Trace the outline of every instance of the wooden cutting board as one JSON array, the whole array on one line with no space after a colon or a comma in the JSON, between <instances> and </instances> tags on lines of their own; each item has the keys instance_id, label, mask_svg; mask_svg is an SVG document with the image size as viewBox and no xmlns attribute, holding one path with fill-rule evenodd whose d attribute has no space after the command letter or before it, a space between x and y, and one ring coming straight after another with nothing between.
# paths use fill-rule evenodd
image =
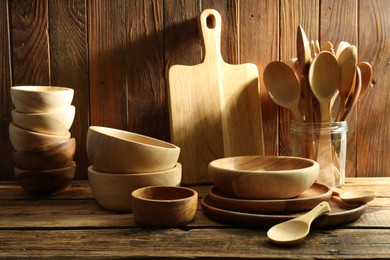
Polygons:
<instances>
[{"instance_id":1,"label":"wooden cutting board","mask_svg":"<svg viewBox=\"0 0 390 260\"><path fill-rule=\"evenodd\" d=\"M264 152L259 90L258 70L256 64L246 64L234 65L225 63L221 55L220 47L221 25L221 15L215 10L209 9L203 11L200 16L200 27L204 42L204 62L193 66L175 65L169 69L169 104L171 141L182 149L179 159L183 166L182 179L182 184L197 184L210 183L207 170L208 164L213 160L224 157L243 155L262 155Z\"/></svg>"}]
</instances>

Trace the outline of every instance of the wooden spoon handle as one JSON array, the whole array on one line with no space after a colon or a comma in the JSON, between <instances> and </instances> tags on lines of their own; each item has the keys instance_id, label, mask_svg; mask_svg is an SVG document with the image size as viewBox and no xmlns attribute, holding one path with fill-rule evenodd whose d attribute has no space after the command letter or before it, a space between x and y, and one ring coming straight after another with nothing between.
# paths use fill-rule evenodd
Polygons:
<instances>
[{"instance_id":1,"label":"wooden spoon handle","mask_svg":"<svg viewBox=\"0 0 390 260\"><path fill-rule=\"evenodd\" d=\"M331 210L330 206L328 202L324 201L319 204L314 208L307 213L295 219L298 219L304 221L309 224L318 217L322 215L331 211Z\"/></svg>"}]
</instances>

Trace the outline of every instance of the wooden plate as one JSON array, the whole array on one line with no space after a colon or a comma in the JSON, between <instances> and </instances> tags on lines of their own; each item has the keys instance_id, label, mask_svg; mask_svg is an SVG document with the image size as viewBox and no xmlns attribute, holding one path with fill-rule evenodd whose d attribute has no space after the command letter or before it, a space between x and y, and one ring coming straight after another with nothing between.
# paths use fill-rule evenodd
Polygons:
<instances>
[{"instance_id":1,"label":"wooden plate","mask_svg":"<svg viewBox=\"0 0 390 260\"><path fill-rule=\"evenodd\" d=\"M283 214L278 215L245 213L221 209L214 205L209 195L208 195L203 198L201 203L206 215L215 220L223 223L243 226L260 227L270 227L274 225L302 215L307 212ZM312 227L329 227L351 222L359 218L364 212L368 204L357 205L344 203L337 197L333 197L328 201L332 210L331 212L320 217L313 222Z\"/></svg>"},{"instance_id":2,"label":"wooden plate","mask_svg":"<svg viewBox=\"0 0 390 260\"><path fill-rule=\"evenodd\" d=\"M313 208L322 201L326 201L330 199L332 195L332 191L325 185L315 183L312 187L298 196L290 199L264 200L256 200L240 199L224 194L218 187L214 186L209 192L209 197L213 204L219 208L233 211L249 213L278 213L295 212L309 210Z\"/></svg>"}]
</instances>

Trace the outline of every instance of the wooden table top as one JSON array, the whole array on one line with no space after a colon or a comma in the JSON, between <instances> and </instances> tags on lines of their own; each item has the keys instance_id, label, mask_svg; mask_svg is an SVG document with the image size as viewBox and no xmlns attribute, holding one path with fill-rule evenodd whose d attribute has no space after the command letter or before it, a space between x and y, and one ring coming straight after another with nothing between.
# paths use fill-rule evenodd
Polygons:
<instances>
[{"instance_id":1,"label":"wooden table top","mask_svg":"<svg viewBox=\"0 0 390 260\"><path fill-rule=\"evenodd\" d=\"M100 207L94 199L87 181L74 181L71 186L61 194L51 198L42 199L29 196L14 182L0 182L0 257L5 258L27 257L40 258L44 257L93 258L179 258L209 258L304 259L321 258L334 259L338 258L363 259L390 259L390 178L348 178L344 188L377 190L377 197L369 203L365 213L356 221L336 227L312 230L306 239L300 245L292 247L281 247L270 243L266 236L267 229L233 226L219 223L206 216L200 204L195 220L183 228L163 229L143 228L136 225L131 213L119 213L108 211ZM206 195L211 186L194 186L201 198Z\"/></svg>"}]
</instances>

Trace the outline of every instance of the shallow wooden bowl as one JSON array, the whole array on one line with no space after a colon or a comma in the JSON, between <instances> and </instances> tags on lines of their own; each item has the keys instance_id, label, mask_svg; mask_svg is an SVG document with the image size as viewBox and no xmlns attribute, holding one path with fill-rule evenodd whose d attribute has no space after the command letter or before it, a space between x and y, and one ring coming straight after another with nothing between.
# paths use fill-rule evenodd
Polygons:
<instances>
[{"instance_id":1,"label":"shallow wooden bowl","mask_svg":"<svg viewBox=\"0 0 390 260\"><path fill-rule=\"evenodd\" d=\"M179 156L180 148L170 143L142 135L122 130L112 128L97 126L91 126L88 131L87 138L87 152L90 163L93 165L93 168L99 171L113 173L134 173L160 171L171 169L175 166Z\"/></svg>"},{"instance_id":2,"label":"shallow wooden bowl","mask_svg":"<svg viewBox=\"0 0 390 260\"><path fill-rule=\"evenodd\" d=\"M91 166L88 167L88 177L92 192L95 198L100 205L106 209L116 211L131 212L132 208L131 201L131 192L139 188L149 186L176 186L180 185L181 179L181 164L177 162L176 166L168 170L155 172L132 174L115 174L100 172L96 170Z\"/></svg>"},{"instance_id":3,"label":"shallow wooden bowl","mask_svg":"<svg viewBox=\"0 0 390 260\"><path fill-rule=\"evenodd\" d=\"M15 150L19 152L28 149L37 147L48 144L66 140L70 139L71 133L68 131L62 134L58 135L47 134L28 130L16 126L12 121L9 126L9 135L11 143Z\"/></svg>"},{"instance_id":4,"label":"shallow wooden bowl","mask_svg":"<svg viewBox=\"0 0 390 260\"><path fill-rule=\"evenodd\" d=\"M64 167L69 166L73 159L75 154L76 146L76 142L75 138L71 138L71 139L60 141L37 147L24 150L18 152L14 152L12 155L15 162L20 168L34 170L46 170L60 168Z\"/></svg>"},{"instance_id":5,"label":"shallow wooden bowl","mask_svg":"<svg viewBox=\"0 0 390 260\"><path fill-rule=\"evenodd\" d=\"M73 99L74 94L74 90L70 88L54 86L14 86L10 88L11 98L16 110L20 112L49 112L62 110L67 109L70 105Z\"/></svg>"},{"instance_id":6,"label":"shallow wooden bowl","mask_svg":"<svg viewBox=\"0 0 390 260\"><path fill-rule=\"evenodd\" d=\"M132 203L133 215L136 223L143 226L158 227L178 227L183 226L191 222L195 217L197 209L198 197L198 193L190 188L178 187L155 186L153 187L146 187L138 189L132 192Z\"/></svg>"},{"instance_id":7,"label":"shallow wooden bowl","mask_svg":"<svg viewBox=\"0 0 390 260\"><path fill-rule=\"evenodd\" d=\"M75 106L69 106L68 108L63 110L52 112L26 113L19 112L14 109L11 113L12 114L13 122L18 126L27 130L45 133L52 134L63 134L69 130L74 120L75 114Z\"/></svg>"},{"instance_id":8,"label":"shallow wooden bowl","mask_svg":"<svg viewBox=\"0 0 390 260\"><path fill-rule=\"evenodd\" d=\"M36 196L49 196L57 194L67 188L73 179L75 174L76 167L76 163L73 161L69 166L61 168L48 170L39 171L35 170L30 170L22 169L16 166L14 169L15 176L21 186L25 191L31 195Z\"/></svg>"},{"instance_id":9,"label":"shallow wooden bowl","mask_svg":"<svg viewBox=\"0 0 390 260\"><path fill-rule=\"evenodd\" d=\"M211 162L208 167L209 176L220 190L229 195L240 198L255 199L283 199L295 197L310 188L317 178L319 171L319 167L318 163L312 160L298 157L268 156L244 156L240 157L232 157L220 159Z\"/></svg>"}]
</instances>

